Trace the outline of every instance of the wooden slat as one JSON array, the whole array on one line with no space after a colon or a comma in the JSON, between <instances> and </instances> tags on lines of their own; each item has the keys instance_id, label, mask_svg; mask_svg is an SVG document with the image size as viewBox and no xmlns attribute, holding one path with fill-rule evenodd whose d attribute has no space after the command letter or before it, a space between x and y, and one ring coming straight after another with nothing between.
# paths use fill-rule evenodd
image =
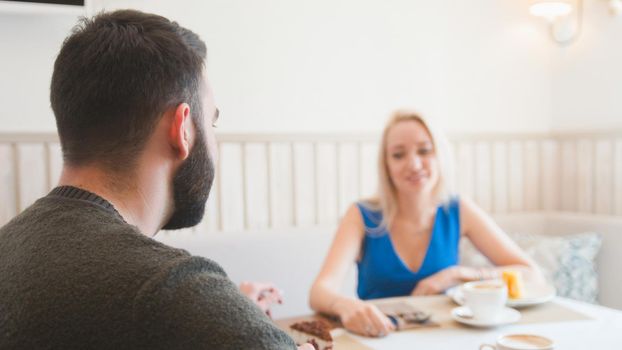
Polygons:
<instances>
[{"instance_id":1,"label":"wooden slat","mask_svg":"<svg viewBox=\"0 0 622 350\"><path fill-rule=\"evenodd\" d=\"M247 170L245 180L245 189L247 190L245 208L248 218L247 224L249 229L269 228L269 215L267 203L268 203L268 188L266 184L269 180L267 176L268 172L267 168L266 155L267 150L264 144L260 143L246 143L246 159L245 166Z\"/></svg>"},{"instance_id":2,"label":"wooden slat","mask_svg":"<svg viewBox=\"0 0 622 350\"><path fill-rule=\"evenodd\" d=\"M317 155L318 159L316 171L317 183L318 219L317 223L321 225L328 224L335 224L337 221L337 215L338 211L337 204L337 170L335 165L337 156L336 148L334 143L326 143L322 142L317 144Z\"/></svg>"},{"instance_id":3,"label":"wooden slat","mask_svg":"<svg viewBox=\"0 0 622 350\"><path fill-rule=\"evenodd\" d=\"M492 181L491 158L491 148L489 142L476 142L474 150L475 159L474 157L475 189L475 195L474 200L482 209L488 212L492 211L492 196L491 185Z\"/></svg>"},{"instance_id":4,"label":"wooden slat","mask_svg":"<svg viewBox=\"0 0 622 350\"><path fill-rule=\"evenodd\" d=\"M206 206L205 213L202 221L194 228L194 232L201 234L213 234L219 231L218 222L218 188L216 178L212 185Z\"/></svg>"},{"instance_id":5,"label":"wooden slat","mask_svg":"<svg viewBox=\"0 0 622 350\"><path fill-rule=\"evenodd\" d=\"M460 169L457 173L457 187L460 194L474 199L475 189L474 152L474 148L472 143L463 142L456 145L456 169Z\"/></svg>"},{"instance_id":6,"label":"wooden slat","mask_svg":"<svg viewBox=\"0 0 622 350\"><path fill-rule=\"evenodd\" d=\"M48 193L48 182L45 158L46 158L46 150L43 143L26 143L20 144L17 148L17 152L19 156L18 163L18 173L21 175L19 184L20 202L20 211L31 205L37 199Z\"/></svg>"},{"instance_id":7,"label":"wooden slat","mask_svg":"<svg viewBox=\"0 0 622 350\"><path fill-rule=\"evenodd\" d=\"M508 158L508 146L507 142L497 141L493 143L492 162L492 168L493 178L492 185L494 188L493 207L492 212L497 213L507 213L509 209L509 196L508 175L509 171Z\"/></svg>"},{"instance_id":8,"label":"wooden slat","mask_svg":"<svg viewBox=\"0 0 622 350\"><path fill-rule=\"evenodd\" d=\"M52 171L51 167L50 150L50 145L47 141L43 145L44 149L44 153L43 157L45 173L45 186L48 191L51 187L52 189Z\"/></svg>"},{"instance_id":9,"label":"wooden slat","mask_svg":"<svg viewBox=\"0 0 622 350\"><path fill-rule=\"evenodd\" d=\"M320 222L320 214L319 191L319 151L318 142L312 142L313 150L313 189L314 197L313 195L314 207L314 216L315 220L314 221L317 226Z\"/></svg>"},{"instance_id":10,"label":"wooden slat","mask_svg":"<svg viewBox=\"0 0 622 350\"><path fill-rule=\"evenodd\" d=\"M358 151L356 143L347 142L340 145L339 156L339 204L338 217L341 217L352 203L359 199L359 188L360 186L358 182L359 176L359 164Z\"/></svg>"},{"instance_id":11,"label":"wooden slat","mask_svg":"<svg viewBox=\"0 0 622 350\"><path fill-rule=\"evenodd\" d=\"M17 213L21 212L23 209L21 204L22 202L21 198L22 196L21 186L20 185L22 181L21 177L19 145L16 141L10 144L11 154L11 164L13 171L13 178L14 198L14 206Z\"/></svg>"},{"instance_id":12,"label":"wooden slat","mask_svg":"<svg viewBox=\"0 0 622 350\"><path fill-rule=\"evenodd\" d=\"M313 162L313 144L308 141L303 143L296 143L294 146L295 157L294 158L295 180L296 204L296 226L309 227L315 225L315 216L314 199L315 195L314 188L314 169Z\"/></svg>"},{"instance_id":13,"label":"wooden slat","mask_svg":"<svg viewBox=\"0 0 622 350\"><path fill-rule=\"evenodd\" d=\"M221 180L223 175L222 168L222 161L221 163L222 155L222 143L218 142L217 150L216 173L215 178L216 194L216 207L215 212L217 220L217 226L219 231L223 231L223 215L222 192L222 182Z\"/></svg>"},{"instance_id":14,"label":"wooden slat","mask_svg":"<svg viewBox=\"0 0 622 350\"><path fill-rule=\"evenodd\" d=\"M560 181L561 185L560 208L563 211L574 211L578 209L577 204L577 147L575 141L563 141L561 145L561 172Z\"/></svg>"},{"instance_id":15,"label":"wooden slat","mask_svg":"<svg viewBox=\"0 0 622 350\"><path fill-rule=\"evenodd\" d=\"M614 157L615 161L614 172L614 187L613 191L615 204L614 207L614 215L622 215L622 138L615 139L614 150Z\"/></svg>"},{"instance_id":16,"label":"wooden slat","mask_svg":"<svg viewBox=\"0 0 622 350\"><path fill-rule=\"evenodd\" d=\"M225 231L243 230L244 222L243 224L242 210L243 204L242 183L243 179L240 167L241 150L239 144L231 143L223 143L221 146L221 157L220 162L222 175L220 180L221 186L221 191L222 229Z\"/></svg>"},{"instance_id":17,"label":"wooden slat","mask_svg":"<svg viewBox=\"0 0 622 350\"><path fill-rule=\"evenodd\" d=\"M291 182L290 196L291 194L291 226L297 226L297 202L296 179L297 181L296 166L295 164L296 160L295 143L290 141L289 146L290 150L289 151L290 155L291 179L290 184Z\"/></svg>"},{"instance_id":18,"label":"wooden slat","mask_svg":"<svg viewBox=\"0 0 622 350\"><path fill-rule=\"evenodd\" d=\"M541 188L540 176L539 145L538 141L530 140L524 142L524 188L524 211L536 211L540 209L541 205L539 196Z\"/></svg>"},{"instance_id":19,"label":"wooden slat","mask_svg":"<svg viewBox=\"0 0 622 350\"><path fill-rule=\"evenodd\" d=\"M248 198L248 189L247 182L248 178L246 170L247 166L246 162L246 142L242 142L240 145L240 163L242 182L241 180L242 190L242 202L243 204L241 209L242 211L241 213L243 222L243 226L245 230L249 228L249 209L251 210L253 209L248 208L249 203Z\"/></svg>"},{"instance_id":20,"label":"wooden slat","mask_svg":"<svg viewBox=\"0 0 622 350\"><path fill-rule=\"evenodd\" d=\"M541 143L540 154L541 178L540 195L542 206L541 210L550 211L554 211L560 209L560 179L561 153L559 143L553 140L546 140Z\"/></svg>"},{"instance_id":21,"label":"wooden slat","mask_svg":"<svg viewBox=\"0 0 622 350\"><path fill-rule=\"evenodd\" d=\"M270 183L271 212L271 223L270 227L277 228L286 227L290 227L293 220L292 210L291 209L293 204L291 195L292 179L291 149L288 143L281 142L272 144L270 158L271 160Z\"/></svg>"},{"instance_id":22,"label":"wooden slat","mask_svg":"<svg viewBox=\"0 0 622 350\"><path fill-rule=\"evenodd\" d=\"M361 160L362 154L362 142L357 142L355 143L356 147L356 159L355 157L356 165L356 181L358 185L356 198L358 199L361 198L362 194L361 187L362 189L362 164L361 166L362 158Z\"/></svg>"},{"instance_id":23,"label":"wooden slat","mask_svg":"<svg viewBox=\"0 0 622 350\"><path fill-rule=\"evenodd\" d=\"M0 226L2 226L18 213L16 203L15 172L16 169L9 165L13 164L13 147L9 144L4 144L0 143L0 164L7 166L0 166L0 203L3 203L0 206Z\"/></svg>"},{"instance_id":24,"label":"wooden slat","mask_svg":"<svg viewBox=\"0 0 622 350\"><path fill-rule=\"evenodd\" d=\"M508 154L508 182L509 204L509 212L517 212L524 211L525 194L524 189L525 183L524 176L525 178L524 163L524 148L523 142L517 141L512 141L509 143Z\"/></svg>"},{"instance_id":25,"label":"wooden slat","mask_svg":"<svg viewBox=\"0 0 622 350\"><path fill-rule=\"evenodd\" d=\"M593 211L594 186L593 173L594 162L593 151L593 142L589 139L580 139L577 144L577 202L576 207L580 213L589 213Z\"/></svg>"},{"instance_id":26,"label":"wooden slat","mask_svg":"<svg viewBox=\"0 0 622 350\"><path fill-rule=\"evenodd\" d=\"M266 150L265 149L266 159L266 175L267 197L267 204L266 202L268 213L268 227L273 227L273 203L274 201L272 195L272 180L271 182L272 174L272 162L273 164L272 155L272 142L265 142L265 146Z\"/></svg>"},{"instance_id":27,"label":"wooden slat","mask_svg":"<svg viewBox=\"0 0 622 350\"><path fill-rule=\"evenodd\" d=\"M360 194L360 198L368 198L376 194L378 185L378 151L379 145L376 143L368 143L370 142L361 144L361 151L359 161L360 170L361 174L360 175L361 179L359 192Z\"/></svg>"},{"instance_id":28,"label":"wooden slat","mask_svg":"<svg viewBox=\"0 0 622 350\"><path fill-rule=\"evenodd\" d=\"M49 184L50 190L58 185L62 169L63 163L61 147L58 142L52 142L48 144L48 152L50 172Z\"/></svg>"},{"instance_id":29,"label":"wooden slat","mask_svg":"<svg viewBox=\"0 0 622 350\"><path fill-rule=\"evenodd\" d=\"M595 149L594 153L595 157L594 170L594 175L593 179L594 183L594 212L600 214L613 214L614 210L613 205L613 196L612 196L614 185L613 172L614 174L614 160L612 140L608 139L597 140L595 144Z\"/></svg>"},{"instance_id":30,"label":"wooden slat","mask_svg":"<svg viewBox=\"0 0 622 350\"><path fill-rule=\"evenodd\" d=\"M334 218L339 218L341 214L340 207L341 199L342 195L341 186L341 157L342 159L341 152L341 142L336 141L338 142L334 142L335 152L335 160L334 164L335 174L335 182L336 186L335 191L335 208L336 212L334 214Z\"/></svg>"}]
</instances>

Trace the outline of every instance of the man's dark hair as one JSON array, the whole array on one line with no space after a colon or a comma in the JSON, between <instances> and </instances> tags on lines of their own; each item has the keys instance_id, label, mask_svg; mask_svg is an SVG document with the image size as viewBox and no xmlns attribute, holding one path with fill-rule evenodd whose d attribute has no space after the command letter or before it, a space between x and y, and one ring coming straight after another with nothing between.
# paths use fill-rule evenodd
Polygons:
<instances>
[{"instance_id":1,"label":"man's dark hair","mask_svg":"<svg viewBox=\"0 0 622 350\"><path fill-rule=\"evenodd\" d=\"M51 85L51 103L55 116L65 162L70 165L84 165L96 163L110 170L119 172L132 169L160 117L166 110L183 102L189 103L193 119L197 128L202 128L201 93L202 72L206 56L206 45L196 34L161 16L130 10L121 10L108 13L101 13L90 19L83 18L65 41L55 62Z\"/></svg>"}]
</instances>

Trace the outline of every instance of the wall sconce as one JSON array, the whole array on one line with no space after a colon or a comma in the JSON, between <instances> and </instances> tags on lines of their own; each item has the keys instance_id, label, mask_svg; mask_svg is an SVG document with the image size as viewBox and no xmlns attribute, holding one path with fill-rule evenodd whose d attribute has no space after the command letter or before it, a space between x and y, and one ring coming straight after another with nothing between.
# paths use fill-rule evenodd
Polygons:
<instances>
[{"instance_id":1,"label":"wall sconce","mask_svg":"<svg viewBox=\"0 0 622 350\"><path fill-rule=\"evenodd\" d=\"M583 0L532 0L529 9L530 13L535 16L544 18L549 24L549 29L553 40L562 45L568 45L577 40L581 33L583 17ZM618 16L622 15L622 0L607 0L610 13L614 16ZM574 10L574 16L572 15Z\"/></svg>"},{"instance_id":2,"label":"wall sconce","mask_svg":"<svg viewBox=\"0 0 622 350\"><path fill-rule=\"evenodd\" d=\"M552 39L556 42L563 45L568 45L576 40L579 36L581 32L583 12L583 0L577 0L573 2L566 0L538 0L531 3L529 10L532 15L546 19L549 24L549 28ZM575 9L576 16L570 16ZM622 0L611 0L620 2Z\"/></svg>"},{"instance_id":3,"label":"wall sconce","mask_svg":"<svg viewBox=\"0 0 622 350\"><path fill-rule=\"evenodd\" d=\"M617 16L622 15L622 0L609 0L609 5L610 11L612 15Z\"/></svg>"}]
</instances>

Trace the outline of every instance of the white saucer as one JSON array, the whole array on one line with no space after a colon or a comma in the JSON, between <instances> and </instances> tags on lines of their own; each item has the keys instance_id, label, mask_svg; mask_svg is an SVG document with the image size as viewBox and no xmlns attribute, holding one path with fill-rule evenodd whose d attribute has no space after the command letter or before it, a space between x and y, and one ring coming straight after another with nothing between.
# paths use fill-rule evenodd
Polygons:
<instances>
[{"instance_id":1,"label":"white saucer","mask_svg":"<svg viewBox=\"0 0 622 350\"><path fill-rule=\"evenodd\" d=\"M516 299L508 299L506 305L513 308L519 308L537 305L548 302L554 298L556 294L555 288L553 286L546 284L529 284L525 286L526 292L524 297ZM445 294L452 298L455 303L459 305L464 305L464 297L461 286L456 286L447 290Z\"/></svg>"},{"instance_id":2,"label":"white saucer","mask_svg":"<svg viewBox=\"0 0 622 350\"><path fill-rule=\"evenodd\" d=\"M452 309L451 314L453 319L458 322L471 326L478 327L494 327L514 323L520 320L521 316L520 312L514 309L507 307L503 308L502 315L498 319L494 321L486 320L480 320L476 318L466 316L472 314L469 308L465 306L461 306Z\"/></svg>"}]
</instances>

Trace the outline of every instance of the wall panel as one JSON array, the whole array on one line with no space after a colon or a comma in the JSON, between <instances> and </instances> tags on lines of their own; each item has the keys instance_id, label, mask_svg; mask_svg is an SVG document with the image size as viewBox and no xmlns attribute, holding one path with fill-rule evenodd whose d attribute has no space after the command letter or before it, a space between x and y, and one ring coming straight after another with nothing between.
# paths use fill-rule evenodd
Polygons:
<instances>
[{"instance_id":1,"label":"wall panel","mask_svg":"<svg viewBox=\"0 0 622 350\"><path fill-rule=\"evenodd\" d=\"M328 135L233 135L219 135L219 154L215 179L207 205L205 218L193 231L200 233L325 225L335 225L351 203L361 198L368 198L376 193L378 172L377 166L378 140L375 136L346 134ZM622 215L622 133L603 132L587 134L571 134L455 135L450 138L454 156L458 194L470 197L485 210L493 214L543 210ZM0 201L0 224L4 223L58 183L62 164L60 147L54 135L0 134Z\"/></svg>"}]
</instances>

